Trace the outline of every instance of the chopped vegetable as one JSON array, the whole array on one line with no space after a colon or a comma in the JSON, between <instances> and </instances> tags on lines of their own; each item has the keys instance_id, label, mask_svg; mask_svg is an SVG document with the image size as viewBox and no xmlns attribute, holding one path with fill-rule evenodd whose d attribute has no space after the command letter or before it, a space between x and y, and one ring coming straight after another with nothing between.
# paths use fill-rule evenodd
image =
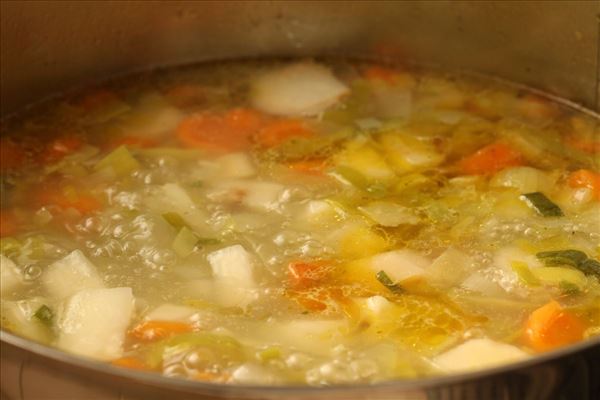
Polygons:
<instances>
[{"instance_id":1,"label":"chopped vegetable","mask_svg":"<svg viewBox=\"0 0 600 400\"><path fill-rule=\"evenodd\" d=\"M388 289L393 293L398 294L400 294L404 292L404 291L401 286L393 282L390 278L385 272L385 271L382 270L378 272L377 271L376 276L377 280Z\"/></svg>"},{"instance_id":2,"label":"chopped vegetable","mask_svg":"<svg viewBox=\"0 0 600 400\"><path fill-rule=\"evenodd\" d=\"M62 311L58 317L59 336L57 344L59 348L72 353L104 360L109 360L121 357L123 352L123 344L127 327L133 314L134 299L131 288L120 287L107 289L85 289L78 292L67 300Z\"/></svg>"},{"instance_id":3,"label":"chopped vegetable","mask_svg":"<svg viewBox=\"0 0 600 400\"><path fill-rule=\"evenodd\" d=\"M117 175L126 175L139 168L140 166L139 162L134 158L125 146L120 146L96 164L95 168L98 170L109 168Z\"/></svg>"},{"instance_id":4,"label":"chopped vegetable","mask_svg":"<svg viewBox=\"0 0 600 400\"><path fill-rule=\"evenodd\" d=\"M525 332L525 337L527 342L534 350L541 351L551 350L581 340L586 325L577 317L570 312L566 310L557 302L553 300L531 313L526 323Z\"/></svg>"},{"instance_id":5,"label":"chopped vegetable","mask_svg":"<svg viewBox=\"0 0 600 400\"><path fill-rule=\"evenodd\" d=\"M42 323L47 326L52 326L54 317L54 313L52 311L48 306L44 305L43 305L34 313L34 317L36 318Z\"/></svg>"},{"instance_id":6,"label":"chopped vegetable","mask_svg":"<svg viewBox=\"0 0 600 400\"><path fill-rule=\"evenodd\" d=\"M94 213L102 208L102 204L99 199L88 192L76 189L74 185L62 185L54 186L51 182L41 186L37 189L36 196L34 200L39 206L55 206L63 210L73 209L84 215Z\"/></svg>"},{"instance_id":7,"label":"chopped vegetable","mask_svg":"<svg viewBox=\"0 0 600 400\"><path fill-rule=\"evenodd\" d=\"M167 222L177 230L179 231L183 228L185 227L189 229L188 225L180 214L175 212L166 212L168 213L163 213L162 216Z\"/></svg>"},{"instance_id":8,"label":"chopped vegetable","mask_svg":"<svg viewBox=\"0 0 600 400\"><path fill-rule=\"evenodd\" d=\"M581 291L580 287L573 283L568 281L560 281L559 286L560 289L562 293L569 296L574 295L580 294L582 292Z\"/></svg>"},{"instance_id":9,"label":"chopped vegetable","mask_svg":"<svg viewBox=\"0 0 600 400\"><path fill-rule=\"evenodd\" d=\"M288 263L288 279L289 285L293 288L306 288L317 284L329 275L331 270L330 263L323 261L304 262L299 261Z\"/></svg>"},{"instance_id":10,"label":"chopped vegetable","mask_svg":"<svg viewBox=\"0 0 600 400\"><path fill-rule=\"evenodd\" d=\"M568 183L570 187L577 188L585 188L590 189L593 193L594 197L598 200L600 200L600 174L594 172L589 170L581 169L570 174L568 178Z\"/></svg>"},{"instance_id":11,"label":"chopped vegetable","mask_svg":"<svg viewBox=\"0 0 600 400\"><path fill-rule=\"evenodd\" d=\"M560 208L541 192L535 192L531 193L527 193L520 196L521 200L523 200L527 205L533 209L540 215L546 217L557 217L564 216L564 214Z\"/></svg>"},{"instance_id":12,"label":"chopped vegetable","mask_svg":"<svg viewBox=\"0 0 600 400\"><path fill-rule=\"evenodd\" d=\"M380 197L384 196L386 190L384 186L377 183L371 184L361 173L354 169L349 167L341 166L337 166L331 174L335 177L338 177L354 186L355 187L366 192L370 194L374 197Z\"/></svg>"},{"instance_id":13,"label":"chopped vegetable","mask_svg":"<svg viewBox=\"0 0 600 400\"><path fill-rule=\"evenodd\" d=\"M150 370L150 367L146 365L143 361L136 358L130 357L122 357L111 361L111 364L117 366L125 368L143 371L147 371Z\"/></svg>"},{"instance_id":14,"label":"chopped vegetable","mask_svg":"<svg viewBox=\"0 0 600 400\"><path fill-rule=\"evenodd\" d=\"M215 153L222 153L246 150L251 146L251 139L263 126L265 122L264 117L258 112L248 109L234 109L225 113L219 114L214 114L205 112L193 114L182 121L176 132L177 137L181 143L188 147L198 148Z\"/></svg>"},{"instance_id":15,"label":"chopped vegetable","mask_svg":"<svg viewBox=\"0 0 600 400\"><path fill-rule=\"evenodd\" d=\"M482 364L488 367L495 366L509 362L514 362L528 358L528 354L516 347L503 343L496 342L486 338L472 339L455 347L440 355L434 358L434 363L440 367L445 371L461 372L476 371L480 369Z\"/></svg>"},{"instance_id":16,"label":"chopped vegetable","mask_svg":"<svg viewBox=\"0 0 600 400\"><path fill-rule=\"evenodd\" d=\"M80 137L74 136L63 136L55 139L46 146L46 148L42 154L43 162L48 163L55 162L61 159L65 156L74 152L82 147L84 143Z\"/></svg>"},{"instance_id":17,"label":"chopped vegetable","mask_svg":"<svg viewBox=\"0 0 600 400\"><path fill-rule=\"evenodd\" d=\"M339 98L348 93L348 88L334 76L332 72L325 66L309 62L302 62L289 65L282 68L272 70L259 77L252 83L251 100L255 107L265 112L278 115L295 116L313 116L322 112L330 106L337 102Z\"/></svg>"},{"instance_id":18,"label":"chopped vegetable","mask_svg":"<svg viewBox=\"0 0 600 400\"><path fill-rule=\"evenodd\" d=\"M532 273L538 280L544 283L556 286L560 286L561 282L567 282L577 286L581 289L585 288L587 280L584 274L580 271L575 269L559 267L541 267L533 270Z\"/></svg>"},{"instance_id":19,"label":"chopped vegetable","mask_svg":"<svg viewBox=\"0 0 600 400\"><path fill-rule=\"evenodd\" d=\"M256 137L257 142L260 146L268 148L278 146L287 141L294 138L309 138L315 135L301 120L289 119L283 119L271 122L261 129L259 131Z\"/></svg>"},{"instance_id":20,"label":"chopped vegetable","mask_svg":"<svg viewBox=\"0 0 600 400\"><path fill-rule=\"evenodd\" d=\"M531 271L526 263L517 261L513 261L511 264L512 269L513 269L519 278L524 284L532 286L538 286L540 283L539 279Z\"/></svg>"},{"instance_id":21,"label":"chopped vegetable","mask_svg":"<svg viewBox=\"0 0 600 400\"><path fill-rule=\"evenodd\" d=\"M179 231L172 244L172 248L178 256L184 258L191 254L194 250L198 242L198 238L195 233L185 226L183 226Z\"/></svg>"},{"instance_id":22,"label":"chopped vegetable","mask_svg":"<svg viewBox=\"0 0 600 400\"><path fill-rule=\"evenodd\" d=\"M49 265L44 272L42 279L44 286L49 293L56 298L61 299L71 296L84 289L100 288L104 287L103 281L96 268L80 250L75 250L63 258Z\"/></svg>"},{"instance_id":23,"label":"chopped vegetable","mask_svg":"<svg viewBox=\"0 0 600 400\"><path fill-rule=\"evenodd\" d=\"M143 342L151 342L167 338L167 337L183 333L191 332L193 328L190 324L174 321L161 321L151 320L149 321L144 321L137 325L128 333L130 337Z\"/></svg>"},{"instance_id":24,"label":"chopped vegetable","mask_svg":"<svg viewBox=\"0 0 600 400\"><path fill-rule=\"evenodd\" d=\"M517 150L502 142L496 142L482 148L473 154L462 159L459 163L459 167L462 172L469 175L490 174L495 173L505 168L518 166L523 164L523 157Z\"/></svg>"},{"instance_id":25,"label":"chopped vegetable","mask_svg":"<svg viewBox=\"0 0 600 400\"><path fill-rule=\"evenodd\" d=\"M600 276L600 262L594 259L590 258L582 251L569 249L569 250L548 251L536 253L536 256L546 264L550 266L563 265L569 265L578 269L587 275L593 275Z\"/></svg>"}]
</instances>

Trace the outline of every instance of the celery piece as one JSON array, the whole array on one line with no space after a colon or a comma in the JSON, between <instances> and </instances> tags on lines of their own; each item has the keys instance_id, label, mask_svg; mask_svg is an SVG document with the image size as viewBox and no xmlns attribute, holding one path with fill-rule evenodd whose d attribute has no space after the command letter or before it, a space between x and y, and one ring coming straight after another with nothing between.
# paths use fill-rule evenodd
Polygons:
<instances>
[{"instance_id":1,"label":"celery piece","mask_svg":"<svg viewBox=\"0 0 600 400\"><path fill-rule=\"evenodd\" d=\"M187 257L187 256L193 252L198 242L198 238L195 233L188 228L184 226L179 231L172 244L172 248L176 254L183 258Z\"/></svg>"},{"instance_id":2,"label":"celery piece","mask_svg":"<svg viewBox=\"0 0 600 400\"><path fill-rule=\"evenodd\" d=\"M377 272L376 277L378 281L393 293L398 294L400 294L404 292L403 288L399 285L394 283L391 279L385 272L386 271L380 270L382 271Z\"/></svg>"},{"instance_id":3,"label":"celery piece","mask_svg":"<svg viewBox=\"0 0 600 400\"><path fill-rule=\"evenodd\" d=\"M34 314L33 316L46 326L51 327L53 322L54 314L51 309L47 306L45 305L41 305Z\"/></svg>"},{"instance_id":4,"label":"celery piece","mask_svg":"<svg viewBox=\"0 0 600 400\"><path fill-rule=\"evenodd\" d=\"M511 263L511 267L518 277L520 281L527 285L532 286L539 286L540 282L531 271L526 263L518 261L514 261Z\"/></svg>"},{"instance_id":5,"label":"celery piece","mask_svg":"<svg viewBox=\"0 0 600 400\"><path fill-rule=\"evenodd\" d=\"M191 229L187 223L185 221L181 215L176 212L167 212L162 214L163 219L164 219L173 227L179 231L180 230L184 227Z\"/></svg>"},{"instance_id":6,"label":"celery piece","mask_svg":"<svg viewBox=\"0 0 600 400\"><path fill-rule=\"evenodd\" d=\"M130 153L126 146L120 146L97 163L95 167L96 170L102 170L110 167L116 175L125 175L139 168L140 164Z\"/></svg>"},{"instance_id":7,"label":"celery piece","mask_svg":"<svg viewBox=\"0 0 600 400\"><path fill-rule=\"evenodd\" d=\"M560 208L541 192L534 192L530 193L527 193L520 196L521 200L525 201L528 206L536 211L540 215L546 217L555 217L564 216L564 214Z\"/></svg>"}]
</instances>

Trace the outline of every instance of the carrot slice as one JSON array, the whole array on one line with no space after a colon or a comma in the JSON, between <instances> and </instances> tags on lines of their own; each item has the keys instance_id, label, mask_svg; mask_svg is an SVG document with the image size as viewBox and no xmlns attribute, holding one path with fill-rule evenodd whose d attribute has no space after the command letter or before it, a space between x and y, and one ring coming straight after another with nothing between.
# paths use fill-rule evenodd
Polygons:
<instances>
[{"instance_id":1,"label":"carrot slice","mask_svg":"<svg viewBox=\"0 0 600 400\"><path fill-rule=\"evenodd\" d=\"M20 167L25 163L26 159L26 155L25 151L22 147L15 143L11 140L3 137L0 141L0 170L4 172L9 170L16 169Z\"/></svg>"},{"instance_id":2,"label":"carrot slice","mask_svg":"<svg viewBox=\"0 0 600 400\"><path fill-rule=\"evenodd\" d=\"M152 369L142 361L136 358L130 357L123 357L118 359L111 361L111 364L117 366L131 369L138 370L146 371Z\"/></svg>"},{"instance_id":3,"label":"carrot slice","mask_svg":"<svg viewBox=\"0 0 600 400\"><path fill-rule=\"evenodd\" d=\"M298 261L291 262L288 266L288 283L290 287L297 288L303 288L312 286L325 279L331 273L331 263L325 260L319 260L310 262Z\"/></svg>"},{"instance_id":4,"label":"carrot slice","mask_svg":"<svg viewBox=\"0 0 600 400\"><path fill-rule=\"evenodd\" d=\"M173 321L144 321L136 326L129 332L129 336L143 342L149 342L165 338L172 335L182 333L190 332L194 329L190 324Z\"/></svg>"},{"instance_id":5,"label":"carrot slice","mask_svg":"<svg viewBox=\"0 0 600 400\"><path fill-rule=\"evenodd\" d=\"M305 160L288 163L288 167L293 170L297 172L308 174L317 175L322 175L327 165L326 160L320 159L315 159L311 160Z\"/></svg>"},{"instance_id":6,"label":"carrot slice","mask_svg":"<svg viewBox=\"0 0 600 400\"><path fill-rule=\"evenodd\" d=\"M462 172L470 175L491 174L508 167L522 165L524 161L520 152L506 144L501 142L495 142L480 149L473 154L462 159L459 163L459 167Z\"/></svg>"},{"instance_id":7,"label":"carrot slice","mask_svg":"<svg viewBox=\"0 0 600 400\"><path fill-rule=\"evenodd\" d=\"M567 181L569 186L573 188L586 188L591 189L594 196L597 200L600 200L600 174L589 170L584 169L580 169L570 174Z\"/></svg>"},{"instance_id":8,"label":"carrot slice","mask_svg":"<svg viewBox=\"0 0 600 400\"><path fill-rule=\"evenodd\" d=\"M532 312L527 320L525 330L525 337L528 344L534 349L538 351L546 351L576 342L582 339L585 328L584 324L581 320L571 313L563 309L558 302L553 300Z\"/></svg>"},{"instance_id":9,"label":"carrot slice","mask_svg":"<svg viewBox=\"0 0 600 400\"><path fill-rule=\"evenodd\" d=\"M263 147L267 147L268 148L277 146L288 140L295 138L308 138L313 136L314 134L302 121L292 119L276 120L260 130L256 138L257 142Z\"/></svg>"},{"instance_id":10,"label":"carrot slice","mask_svg":"<svg viewBox=\"0 0 600 400\"><path fill-rule=\"evenodd\" d=\"M263 124L263 117L258 113L254 111L245 109L236 109L223 114L198 113L192 115L184 120L177 129L176 134L180 142L186 147L201 148L212 152L219 153L244 150L251 146L251 137L256 134Z\"/></svg>"},{"instance_id":11,"label":"carrot slice","mask_svg":"<svg viewBox=\"0 0 600 400\"><path fill-rule=\"evenodd\" d=\"M0 237L11 236L17 233L19 229L18 221L16 217L12 212L4 210L0 210Z\"/></svg>"}]
</instances>

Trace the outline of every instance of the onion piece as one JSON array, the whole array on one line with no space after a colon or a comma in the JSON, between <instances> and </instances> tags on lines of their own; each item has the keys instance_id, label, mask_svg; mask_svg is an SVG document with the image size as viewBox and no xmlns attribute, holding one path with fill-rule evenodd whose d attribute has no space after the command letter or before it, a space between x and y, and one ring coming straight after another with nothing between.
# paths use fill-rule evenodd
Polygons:
<instances>
[{"instance_id":1,"label":"onion piece","mask_svg":"<svg viewBox=\"0 0 600 400\"><path fill-rule=\"evenodd\" d=\"M317 115L338 101L339 98L349 92L348 87L338 80L327 67L311 62L300 62L267 73L259 77L252 83L251 98L253 106L265 112L278 115L295 116L313 116Z\"/></svg>"}]
</instances>

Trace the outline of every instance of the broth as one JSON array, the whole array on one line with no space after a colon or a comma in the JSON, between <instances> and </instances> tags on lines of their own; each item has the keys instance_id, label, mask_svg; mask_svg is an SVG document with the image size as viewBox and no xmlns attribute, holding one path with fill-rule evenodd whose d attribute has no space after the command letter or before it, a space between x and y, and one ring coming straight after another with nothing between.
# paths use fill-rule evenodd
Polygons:
<instances>
[{"instance_id":1,"label":"broth","mask_svg":"<svg viewBox=\"0 0 600 400\"><path fill-rule=\"evenodd\" d=\"M309 61L302 60L206 64L130 77L47 102L2 123L1 297L3 329L59 349L126 367L182 378L228 383L325 385L352 382L370 382L464 372L520 360L600 334L600 148L598 119L523 90L494 82L411 68L341 60Z\"/></svg>"}]
</instances>

